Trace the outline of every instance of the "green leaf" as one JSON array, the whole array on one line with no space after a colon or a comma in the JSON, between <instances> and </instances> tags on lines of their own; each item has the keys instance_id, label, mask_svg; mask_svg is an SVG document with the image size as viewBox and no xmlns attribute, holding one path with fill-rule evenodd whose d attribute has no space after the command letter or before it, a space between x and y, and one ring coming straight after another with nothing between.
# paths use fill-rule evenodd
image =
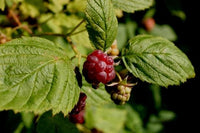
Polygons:
<instances>
[{"instance_id":1,"label":"green leaf","mask_svg":"<svg viewBox=\"0 0 200 133\"><path fill-rule=\"evenodd\" d=\"M66 119L62 113L56 114L58 115L53 116L51 112L50 111L45 113L40 117L40 118L37 125L37 132L40 133L77 133L79 132L75 125L76 124L71 123L67 118Z\"/></svg>"},{"instance_id":2,"label":"green leaf","mask_svg":"<svg viewBox=\"0 0 200 133\"><path fill-rule=\"evenodd\" d=\"M127 114L126 110L122 109L116 108L117 107L109 104L105 106L97 107L91 106L86 108L85 121L86 126L91 129L94 128L98 129L99 130L104 132L105 133L119 133L119 132L123 127L125 123L126 118L126 114Z\"/></svg>"},{"instance_id":3,"label":"green leaf","mask_svg":"<svg viewBox=\"0 0 200 133\"><path fill-rule=\"evenodd\" d=\"M171 27L168 25L158 25L156 24L154 28L150 31L150 34L153 35L163 37L171 41L175 41L177 38L177 36L175 32L172 27Z\"/></svg>"},{"instance_id":4,"label":"green leaf","mask_svg":"<svg viewBox=\"0 0 200 133\"><path fill-rule=\"evenodd\" d=\"M190 61L186 55L171 42L163 38L149 35L138 35L129 41L129 43L122 53L122 58L125 65L128 70L135 76L139 78L144 81L166 87L170 85L178 85L181 83L179 82L184 82L189 78L193 78L195 75L194 69Z\"/></svg>"},{"instance_id":5,"label":"green leaf","mask_svg":"<svg viewBox=\"0 0 200 133\"><path fill-rule=\"evenodd\" d=\"M176 116L177 115L173 112L168 110L161 110L158 115L160 121L163 122L169 121L174 119Z\"/></svg>"},{"instance_id":6,"label":"green leaf","mask_svg":"<svg viewBox=\"0 0 200 133\"><path fill-rule=\"evenodd\" d=\"M5 0L0 0L0 8L3 12L4 11L5 5Z\"/></svg>"},{"instance_id":7,"label":"green leaf","mask_svg":"<svg viewBox=\"0 0 200 133\"><path fill-rule=\"evenodd\" d=\"M177 1L173 0L164 0L167 8L168 8L172 15L173 15L180 18L180 19L184 21L185 19L186 21L186 15L184 11L183 12L183 8L182 1L180 0L175 0Z\"/></svg>"},{"instance_id":8,"label":"green leaf","mask_svg":"<svg viewBox=\"0 0 200 133\"><path fill-rule=\"evenodd\" d=\"M105 105L100 107L92 106L86 107L85 122L86 127L90 129L95 128L106 133L143 133L143 125L142 120L138 113L128 104L127 104L123 106L119 106L112 104L107 104Z\"/></svg>"},{"instance_id":9,"label":"green leaf","mask_svg":"<svg viewBox=\"0 0 200 133\"><path fill-rule=\"evenodd\" d=\"M109 47L110 47L116 37L117 33L117 29L118 25L114 10L112 4L110 0L88 0L88 2L86 8L86 17L87 23L86 27L89 34L89 37L91 41L96 48L104 51Z\"/></svg>"},{"instance_id":10,"label":"green leaf","mask_svg":"<svg viewBox=\"0 0 200 133\"><path fill-rule=\"evenodd\" d=\"M126 12L131 13L135 12L136 11L143 10L148 8L153 4L153 0L112 0L112 2L115 8L118 8Z\"/></svg>"},{"instance_id":11,"label":"green leaf","mask_svg":"<svg viewBox=\"0 0 200 133\"><path fill-rule=\"evenodd\" d=\"M118 27L118 30L117 37L116 37L118 49L121 50L126 44L128 39L126 38L128 38L127 29L125 24L121 24L121 22Z\"/></svg>"},{"instance_id":12,"label":"green leaf","mask_svg":"<svg viewBox=\"0 0 200 133\"><path fill-rule=\"evenodd\" d=\"M141 133L145 132L143 130L143 125L142 120L139 114L128 104L127 103L124 107L124 108L127 112L125 126L125 131L132 133Z\"/></svg>"},{"instance_id":13,"label":"green leaf","mask_svg":"<svg viewBox=\"0 0 200 133\"><path fill-rule=\"evenodd\" d=\"M102 84L101 83L98 89L96 89L92 88L91 84L89 84L84 80L83 79L83 84L82 88L81 88L84 93L86 93L87 97L87 106L101 106L109 103L113 103L113 102L110 97L110 93L109 95L105 89L105 86Z\"/></svg>"},{"instance_id":14,"label":"green leaf","mask_svg":"<svg viewBox=\"0 0 200 133\"><path fill-rule=\"evenodd\" d=\"M67 8L71 13L84 12L84 11L86 7L87 0L73 0L75 1L70 1L70 2L67 7Z\"/></svg>"},{"instance_id":15,"label":"green leaf","mask_svg":"<svg viewBox=\"0 0 200 133\"><path fill-rule=\"evenodd\" d=\"M43 2L43 0L24 0L21 4L19 8L23 15L23 16L30 17L28 16L35 18L39 16L40 14L46 10L45 6Z\"/></svg>"},{"instance_id":16,"label":"green leaf","mask_svg":"<svg viewBox=\"0 0 200 133\"><path fill-rule=\"evenodd\" d=\"M52 12L57 13L62 12L63 8L64 5L68 4L70 0L51 0L45 4L47 5L47 6Z\"/></svg>"},{"instance_id":17,"label":"green leaf","mask_svg":"<svg viewBox=\"0 0 200 133\"><path fill-rule=\"evenodd\" d=\"M42 113L48 110L52 109L54 114L61 112L63 112L66 116L70 110L71 111L74 106L77 102L79 97L80 90L77 83L73 69L73 65L63 50L52 42L45 39L34 37L24 37L24 38L12 40L4 45L0 45L0 76L0 110L6 110L11 109L15 111L32 111L35 113Z\"/></svg>"}]
</instances>

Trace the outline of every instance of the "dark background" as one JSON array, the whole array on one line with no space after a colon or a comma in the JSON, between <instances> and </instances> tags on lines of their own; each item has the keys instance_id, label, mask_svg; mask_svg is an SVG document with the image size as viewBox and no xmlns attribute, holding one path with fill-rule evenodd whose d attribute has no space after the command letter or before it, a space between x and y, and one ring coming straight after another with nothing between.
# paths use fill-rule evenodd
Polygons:
<instances>
[{"instance_id":1,"label":"dark background","mask_svg":"<svg viewBox=\"0 0 200 133\"><path fill-rule=\"evenodd\" d=\"M178 37L178 39L173 43L179 48L187 55L191 62L194 67L196 75L194 79L188 79L187 82L180 84L180 86L170 86L167 88L161 88L162 108L164 109L173 111L176 115L175 119L169 122L164 123L164 130L162 130L162 133L190 133L199 132L199 105L200 98L199 100L200 95L199 91L200 78L199 73L200 75L200 40L199 42L200 36L200 23L199 19L200 15L198 1L192 0L179 0L181 5L180 5L186 16L186 18L184 21L177 17L172 15L169 10L166 4L168 0L156 0L156 12L153 17L157 24L169 24L175 31ZM142 85L138 85L134 92L134 101L137 104L141 104L146 105L150 114L156 112L153 105L151 92L148 87L144 82ZM134 18L140 20L141 12L137 15L137 11L136 14L133 14Z\"/></svg>"},{"instance_id":2,"label":"dark background","mask_svg":"<svg viewBox=\"0 0 200 133\"><path fill-rule=\"evenodd\" d=\"M169 133L174 133L183 132L190 133L199 131L199 96L199 92L200 86L199 88L200 79L199 75L200 69L200 47L199 38L200 40L199 27L200 23L199 22L200 13L199 8L197 1L193 0L181 0L182 8L186 15L186 20L182 21L179 19L171 16L169 12L167 12L166 5L164 0L157 0L157 5L160 5L157 8L159 11L155 19L158 18L160 19L156 20L160 23L169 23L175 30L178 36L178 40L175 43L179 48L183 50L191 61L195 69L196 76L194 79L190 79L186 82L177 87L175 86L163 90L162 95L163 102L169 110L173 110L176 114L175 120L171 122L166 124L166 127L164 132Z\"/></svg>"},{"instance_id":3,"label":"dark background","mask_svg":"<svg viewBox=\"0 0 200 133\"><path fill-rule=\"evenodd\" d=\"M187 1L189 0L184 0L183 2L182 0L183 9L186 14L186 21L183 23L177 23L177 29L175 28L178 33L180 41L180 45L184 45L183 46L179 48L186 47L188 51L185 51L192 63L195 69L196 75L196 77L183 84L179 87L171 87L166 91L166 95L165 100L169 107L170 108L174 110L177 114L177 119L172 123L170 124L174 127L174 131L169 125L168 128L171 132L186 132L190 133L199 131L199 106L199 94L198 92L200 80L199 75L200 63L199 44L200 46L199 39L199 14L198 5L197 1L193 0Z\"/></svg>"}]
</instances>

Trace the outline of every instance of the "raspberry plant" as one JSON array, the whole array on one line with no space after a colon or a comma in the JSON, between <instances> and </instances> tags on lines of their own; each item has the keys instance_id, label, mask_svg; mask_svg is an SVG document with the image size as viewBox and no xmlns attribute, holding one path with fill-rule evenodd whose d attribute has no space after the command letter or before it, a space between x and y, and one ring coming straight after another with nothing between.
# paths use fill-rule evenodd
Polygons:
<instances>
[{"instance_id":1,"label":"raspberry plant","mask_svg":"<svg viewBox=\"0 0 200 133\"><path fill-rule=\"evenodd\" d=\"M143 132L142 121L138 113L131 104L128 103L137 84L143 84L147 83L152 84L153 88L158 88L176 85L186 82L187 79L195 77L194 69L189 59L173 42L176 38L175 33L167 26L158 26L154 20L150 27L138 30L138 34L131 29L137 24L134 22L127 24L129 35L129 41L123 40L123 34L120 22L119 13L133 14L137 11L144 11L148 10L143 20L150 17L153 21L153 11L148 9L154 7L153 0L120 0L76 0L72 1L68 0L64 1L44 0L0 0L0 25L0 62L0 110L11 110L22 115L22 124L16 130L19 132L26 129L29 132L80 132L102 132L109 133L128 132L139 133ZM170 36L161 35L166 31L171 32ZM174 115L168 112L171 120ZM43 127L51 127L49 130ZM37 122L37 126L32 125ZM114 105L119 103L121 106ZM29 124L25 123L30 120Z\"/></svg>"}]
</instances>

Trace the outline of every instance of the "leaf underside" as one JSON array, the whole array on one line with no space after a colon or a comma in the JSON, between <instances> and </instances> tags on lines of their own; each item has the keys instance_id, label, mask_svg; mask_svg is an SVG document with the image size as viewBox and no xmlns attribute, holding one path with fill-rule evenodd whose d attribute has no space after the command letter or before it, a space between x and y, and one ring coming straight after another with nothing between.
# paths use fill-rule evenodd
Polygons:
<instances>
[{"instance_id":1,"label":"leaf underside","mask_svg":"<svg viewBox=\"0 0 200 133\"><path fill-rule=\"evenodd\" d=\"M110 0L88 0L88 1L85 13L86 13L86 19L87 23L86 27L89 35L90 40L97 50L98 49L105 51L108 47L110 47L116 37L117 33L118 24L117 20L112 4Z\"/></svg>"},{"instance_id":2,"label":"leaf underside","mask_svg":"<svg viewBox=\"0 0 200 133\"><path fill-rule=\"evenodd\" d=\"M148 8L153 4L153 0L112 0L112 2L115 8L118 8L126 12L131 13L136 11L143 10Z\"/></svg>"},{"instance_id":3,"label":"leaf underside","mask_svg":"<svg viewBox=\"0 0 200 133\"><path fill-rule=\"evenodd\" d=\"M59 112L63 112L66 115L74 106L77 103L79 95L79 88L76 81L74 72L73 67L71 62L63 51L57 46L53 43L45 39L33 37L25 37L21 39L16 39L11 41L4 45L0 46L0 86L0 110L6 110L11 109L15 111L32 111L35 113L42 113L48 110L52 110L54 114Z\"/></svg>"},{"instance_id":4,"label":"leaf underside","mask_svg":"<svg viewBox=\"0 0 200 133\"><path fill-rule=\"evenodd\" d=\"M184 82L189 78L193 78L195 75L194 69L191 63L186 55L171 42L163 38L149 35L138 35L129 41L129 43L122 53L122 58L125 65L128 70L135 76L139 78L144 81L166 87L170 85L178 85L182 82Z\"/></svg>"}]
</instances>

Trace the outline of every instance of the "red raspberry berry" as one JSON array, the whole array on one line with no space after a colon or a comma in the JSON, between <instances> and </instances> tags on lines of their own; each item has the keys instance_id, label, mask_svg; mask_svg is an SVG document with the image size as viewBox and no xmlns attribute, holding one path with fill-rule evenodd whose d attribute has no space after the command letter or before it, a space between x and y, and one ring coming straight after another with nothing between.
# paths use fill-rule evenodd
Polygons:
<instances>
[{"instance_id":1,"label":"red raspberry berry","mask_svg":"<svg viewBox=\"0 0 200 133\"><path fill-rule=\"evenodd\" d=\"M95 50L95 51L88 55L87 59L84 64L83 67L83 75L84 75L86 80L90 83L95 84L99 84L101 81L104 85L105 84L109 82L115 78L115 74L114 65L113 67L114 62L112 58L106 54L104 53L100 50Z\"/></svg>"},{"instance_id":2,"label":"red raspberry berry","mask_svg":"<svg viewBox=\"0 0 200 133\"><path fill-rule=\"evenodd\" d=\"M85 93L81 92L79 97L79 101L78 102L71 112L72 113L77 113L83 110L84 110L86 102L87 96Z\"/></svg>"},{"instance_id":3,"label":"red raspberry berry","mask_svg":"<svg viewBox=\"0 0 200 133\"><path fill-rule=\"evenodd\" d=\"M84 116L85 110L80 111L79 113L75 114L70 114L69 119L71 122L76 123L83 124L85 120L84 121Z\"/></svg>"},{"instance_id":4,"label":"red raspberry berry","mask_svg":"<svg viewBox=\"0 0 200 133\"><path fill-rule=\"evenodd\" d=\"M155 22L156 23L154 19L155 18L147 18L143 20L143 24L147 31L151 31L155 26Z\"/></svg>"},{"instance_id":5,"label":"red raspberry berry","mask_svg":"<svg viewBox=\"0 0 200 133\"><path fill-rule=\"evenodd\" d=\"M80 123L80 124L84 123L84 116L86 101L87 97L86 94L81 92L80 94L78 103L76 105L69 114L69 120L74 123Z\"/></svg>"}]
</instances>

